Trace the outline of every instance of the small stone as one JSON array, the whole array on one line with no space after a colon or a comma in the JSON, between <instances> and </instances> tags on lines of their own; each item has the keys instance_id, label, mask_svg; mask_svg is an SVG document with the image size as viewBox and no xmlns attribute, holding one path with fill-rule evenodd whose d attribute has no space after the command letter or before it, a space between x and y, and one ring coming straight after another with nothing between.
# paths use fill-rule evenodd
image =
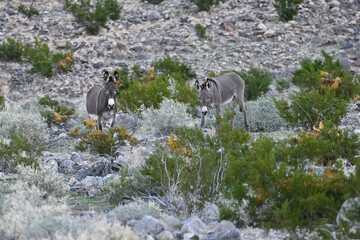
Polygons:
<instances>
[{"instance_id":1,"label":"small stone","mask_svg":"<svg viewBox=\"0 0 360 240\"><path fill-rule=\"evenodd\" d=\"M167 231L163 231L154 237L156 238L154 239L159 240L173 240L174 238L171 232Z\"/></svg>"},{"instance_id":2,"label":"small stone","mask_svg":"<svg viewBox=\"0 0 360 240\"><path fill-rule=\"evenodd\" d=\"M151 216L144 216L141 220L136 223L134 227L134 231L138 233L147 233L152 235L156 233L159 229L164 228L165 230L166 226L163 221L157 219Z\"/></svg>"},{"instance_id":3,"label":"small stone","mask_svg":"<svg viewBox=\"0 0 360 240\"><path fill-rule=\"evenodd\" d=\"M196 217L191 217L184 221L184 223L181 229L182 234L183 233L187 233L200 234L204 232L205 228L205 226L203 222L199 218L195 216Z\"/></svg>"},{"instance_id":4,"label":"small stone","mask_svg":"<svg viewBox=\"0 0 360 240\"><path fill-rule=\"evenodd\" d=\"M99 63L94 63L93 66L93 68L98 69L102 68L104 65L104 63L102 62L97 62Z\"/></svg>"},{"instance_id":5,"label":"small stone","mask_svg":"<svg viewBox=\"0 0 360 240\"><path fill-rule=\"evenodd\" d=\"M274 30L270 29L268 30L264 33L264 37L269 38L271 38L275 36L276 34L276 32Z\"/></svg>"}]
</instances>

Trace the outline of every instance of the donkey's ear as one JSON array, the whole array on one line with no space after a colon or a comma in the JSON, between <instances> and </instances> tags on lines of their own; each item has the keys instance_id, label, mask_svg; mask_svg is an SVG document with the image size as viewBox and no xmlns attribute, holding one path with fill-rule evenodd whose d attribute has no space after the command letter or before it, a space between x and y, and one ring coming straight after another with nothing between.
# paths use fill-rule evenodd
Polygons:
<instances>
[{"instance_id":1,"label":"donkey's ear","mask_svg":"<svg viewBox=\"0 0 360 240\"><path fill-rule=\"evenodd\" d=\"M201 89L201 88L200 84L198 80L196 80L195 83L196 88L199 92Z\"/></svg>"},{"instance_id":2,"label":"donkey's ear","mask_svg":"<svg viewBox=\"0 0 360 240\"><path fill-rule=\"evenodd\" d=\"M119 80L119 74L116 70L113 75L114 76L114 80L115 82Z\"/></svg>"},{"instance_id":3,"label":"donkey's ear","mask_svg":"<svg viewBox=\"0 0 360 240\"><path fill-rule=\"evenodd\" d=\"M209 89L211 85L210 84L211 78L207 78L206 82L205 83L206 88Z\"/></svg>"},{"instance_id":4,"label":"donkey's ear","mask_svg":"<svg viewBox=\"0 0 360 240\"><path fill-rule=\"evenodd\" d=\"M103 70L102 72L104 80L107 81L109 74L110 73L106 70Z\"/></svg>"}]
</instances>

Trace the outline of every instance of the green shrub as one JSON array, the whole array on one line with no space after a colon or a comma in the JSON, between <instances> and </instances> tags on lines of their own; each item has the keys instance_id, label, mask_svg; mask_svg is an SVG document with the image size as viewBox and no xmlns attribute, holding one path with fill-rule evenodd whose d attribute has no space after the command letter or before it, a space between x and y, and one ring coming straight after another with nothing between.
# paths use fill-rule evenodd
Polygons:
<instances>
[{"instance_id":1,"label":"green shrub","mask_svg":"<svg viewBox=\"0 0 360 240\"><path fill-rule=\"evenodd\" d=\"M171 58L168 54L167 56L160 60L152 62L151 66L154 67L155 73L161 74L167 74L174 78L175 80L180 81L187 81L195 77L196 77L196 75L194 71L186 64L181 62L175 58Z\"/></svg>"},{"instance_id":2,"label":"green shrub","mask_svg":"<svg viewBox=\"0 0 360 240\"><path fill-rule=\"evenodd\" d=\"M18 40L16 40L11 38L7 38L0 46L0 60L17 61L21 61L24 53L24 45Z\"/></svg>"},{"instance_id":3,"label":"green shrub","mask_svg":"<svg viewBox=\"0 0 360 240\"><path fill-rule=\"evenodd\" d=\"M0 170L7 172L14 172L17 165L21 165L32 166L38 166L37 158L41 153L43 147L36 145L32 144L26 137L20 134L13 134L9 140L11 142L7 143L0 141Z\"/></svg>"},{"instance_id":4,"label":"green shrub","mask_svg":"<svg viewBox=\"0 0 360 240\"><path fill-rule=\"evenodd\" d=\"M250 132L258 132L260 131L269 132L281 130L282 128L286 127L286 123L284 119L280 117L279 112L275 105L273 101L264 97L259 97L256 101L252 102L246 102L245 107L247 115L247 120L249 127ZM240 112L238 107L235 109L236 113L235 126L240 127L244 127L244 120L242 112Z\"/></svg>"},{"instance_id":5,"label":"green shrub","mask_svg":"<svg viewBox=\"0 0 360 240\"><path fill-rule=\"evenodd\" d=\"M49 124L53 123L59 125L67 120L68 116L73 115L75 112L75 108L69 108L62 106L61 107L59 103L57 100L53 100L47 95L45 95L45 96L39 99L39 104L46 107L50 107L52 110L46 110L41 112L41 116L45 118L47 123Z\"/></svg>"},{"instance_id":6,"label":"green shrub","mask_svg":"<svg viewBox=\"0 0 360 240\"><path fill-rule=\"evenodd\" d=\"M315 125L322 121L327 120L331 121L337 126L340 122L342 117L346 115L347 111L346 107L347 101L335 97L333 91L328 87L322 91L314 89L312 91L302 90L301 92L292 94L290 97L290 104L285 100L274 100L275 104L279 111L281 117L287 121L292 127L303 127L307 129L311 129Z\"/></svg>"},{"instance_id":7,"label":"green shrub","mask_svg":"<svg viewBox=\"0 0 360 240\"><path fill-rule=\"evenodd\" d=\"M198 11L210 11L211 8L213 4L220 2L217 0L190 0L191 2L196 4L198 8Z\"/></svg>"},{"instance_id":8,"label":"green shrub","mask_svg":"<svg viewBox=\"0 0 360 240\"><path fill-rule=\"evenodd\" d=\"M272 76L270 72L268 70L264 69L259 69L252 66L251 66L249 70L250 71L245 72L245 71L240 72L234 71L222 71L219 75L230 72L234 72L236 73L244 80L245 84L245 99L248 100L256 100L256 99L264 94L269 91L269 84L270 86L272 80Z\"/></svg>"},{"instance_id":9,"label":"green shrub","mask_svg":"<svg viewBox=\"0 0 360 240\"><path fill-rule=\"evenodd\" d=\"M306 59L301 62L301 69L295 71L294 76L292 81L300 87L300 88L308 90L312 90L313 88L318 89L321 91L329 87L334 91L334 97L349 100L354 98L356 94L360 94L360 86L355 80L356 76L349 71L343 69L343 68L339 61L334 62L333 57L329 55L324 51L322 49L322 54L325 60L317 59L313 61Z\"/></svg>"},{"instance_id":10,"label":"green shrub","mask_svg":"<svg viewBox=\"0 0 360 240\"><path fill-rule=\"evenodd\" d=\"M204 38L206 33L206 27L201 25L202 24L196 24L194 28L195 28L196 33L199 38Z\"/></svg>"},{"instance_id":11,"label":"green shrub","mask_svg":"<svg viewBox=\"0 0 360 240\"><path fill-rule=\"evenodd\" d=\"M297 14L299 9L299 5L304 1L302 0L275 0L274 5L279 16L286 21L293 20L293 17Z\"/></svg>"},{"instance_id":12,"label":"green shrub","mask_svg":"<svg viewBox=\"0 0 360 240\"><path fill-rule=\"evenodd\" d=\"M225 113L225 119L220 119L220 125L215 137L205 136L200 128L188 128L184 127L176 129L174 133L170 135L167 145L159 145L155 152L146 161L146 163L142 170L143 174L151 176L151 180L158 189L158 193L162 196L173 197L181 196L184 200L190 212L194 213L203 207L206 201L211 201L217 198L222 189L225 166L230 156L239 156L246 146L245 143L249 141L249 135L245 133L243 129L236 129L231 131L229 122L230 117Z\"/></svg>"},{"instance_id":13,"label":"green shrub","mask_svg":"<svg viewBox=\"0 0 360 240\"><path fill-rule=\"evenodd\" d=\"M287 79L284 78L276 80L276 90L280 92L282 92L284 90L289 88L290 87L290 83Z\"/></svg>"},{"instance_id":14,"label":"green shrub","mask_svg":"<svg viewBox=\"0 0 360 240\"><path fill-rule=\"evenodd\" d=\"M153 4L159 4L165 0L146 0L148 3ZM143 3L145 0L142 0Z\"/></svg>"},{"instance_id":15,"label":"green shrub","mask_svg":"<svg viewBox=\"0 0 360 240\"><path fill-rule=\"evenodd\" d=\"M65 9L72 13L78 23L85 27L85 29L88 34L95 35L99 33L101 27L105 27L108 18L115 20L119 19L122 8L122 6L119 6L116 0L97 0L95 6L91 5L90 0L81 0L79 4L73 2L73 0L65 0Z\"/></svg>"},{"instance_id":16,"label":"green shrub","mask_svg":"<svg viewBox=\"0 0 360 240\"><path fill-rule=\"evenodd\" d=\"M4 96L1 96L0 94L0 111L3 111L5 108L5 100Z\"/></svg>"},{"instance_id":17,"label":"green shrub","mask_svg":"<svg viewBox=\"0 0 360 240\"><path fill-rule=\"evenodd\" d=\"M133 112L137 112L144 108L150 108L148 107L158 108L161 102L166 98L190 105L190 111L193 115L196 111L195 108L198 103L197 91L195 89L191 89L188 82L195 74L192 69L185 64L181 62L168 56L163 59L152 63L152 67L148 74L143 75L140 71L140 66L135 64L130 74L127 68L119 70L121 83L120 81L118 85L120 92L118 97L120 108L129 110Z\"/></svg>"},{"instance_id":18,"label":"green shrub","mask_svg":"<svg viewBox=\"0 0 360 240\"><path fill-rule=\"evenodd\" d=\"M114 156L115 151L120 145L124 145L128 142L133 145L137 145L137 139L132 136L132 135L128 133L126 127L121 125L115 128L109 128L109 132L107 133L103 131L99 130L92 130L96 125L95 121L92 121L87 119L83 121L86 129L85 131L80 131L80 128L76 128L68 135L75 137L80 137L81 139L79 145L75 147L82 151L88 148L100 154L107 154L111 156Z\"/></svg>"},{"instance_id":19,"label":"green shrub","mask_svg":"<svg viewBox=\"0 0 360 240\"><path fill-rule=\"evenodd\" d=\"M325 61L318 59L312 61L307 59L301 62L301 69L294 72L293 82L299 86L301 91L290 96L291 101L289 105L285 100L274 100L276 105L279 110L280 114L290 125L304 127L310 129L317 123L321 122L326 119L332 121L335 125L339 124L341 119L347 112L346 106L356 95L360 93L360 86L356 81L356 77L348 71L344 70L338 61L334 62L332 57L322 51Z\"/></svg>"},{"instance_id":20,"label":"green shrub","mask_svg":"<svg viewBox=\"0 0 360 240\"><path fill-rule=\"evenodd\" d=\"M344 158L357 165L359 160L356 156L359 144L356 136L348 136L347 132L334 129L330 122L326 122L315 129L315 133L302 133L296 138L292 138L288 141L281 141L275 144L272 139L262 137L251 143L249 149L244 149L243 154L228 159L228 167L226 172L224 189L230 189L230 195L237 200L240 207L245 209L251 224L255 223L271 227L289 227L293 229L300 226L312 227L320 223L334 223L338 211L343 202L350 196L356 196L356 188L359 183L359 177L355 175L345 176L343 167L337 164L336 160ZM230 219L238 219L236 211L230 207L224 207L221 212L222 217ZM314 174L312 168L319 165L325 166L323 174Z\"/></svg>"},{"instance_id":21,"label":"green shrub","mask_svg":"<svg viewBox=\"0 0 360 240\"><path fill-rule=\"evenodd\" d=\"M26 9L24 5L22 3L18 8L19 13L23 13L25 15L29 18L33 16L34 15L38 15L39 13L39 11L31 5L30 8Z\"/></svg>"},{"instance_id":22,"label":"green shrub","mask_svg":"<svg viewBox=\"0 0 360 240\"><path fill-rule=\"evenodd\" d=\"M167 135L174 131L177 127L186 126L191 127L195 125L195 122L191 115L187 112L188 108L185 104L177 102L171 99L166 99L162 101L158 109L150 108L144 110L142 114L143 117L142 124L145 129L151 129L160 134L165 134Z\"/></svg>"},{"instance_id":23,"label":"green shrub","mask_svg":"<svg viewBox=\"0 0 360 240\"><path fill-rule=\"evenodd\" d=\"M25 47L24 57L32 64L32 69L29 71L32 73L40 72L43 76L50 77L54 74L53 69L55 65L58 71L66 72L70 70L74 62L74 59L70 50L67 51L67 53L56 52L52 52L47 44L40 41L35 36L35 44L34 48L30 46Z\"/></svg>"}]
</instances>

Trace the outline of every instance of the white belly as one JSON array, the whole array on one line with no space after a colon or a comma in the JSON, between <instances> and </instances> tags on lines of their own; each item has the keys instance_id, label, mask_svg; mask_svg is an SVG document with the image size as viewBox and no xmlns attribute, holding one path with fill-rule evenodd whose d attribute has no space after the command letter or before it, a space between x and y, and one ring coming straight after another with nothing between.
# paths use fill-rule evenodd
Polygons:
<instances>
[{"instance_id":1,"label":"white belly","mask_svg":"<svg viewBox=\"0 0 360 240\"><path fill-rule=\"evenodd\" d=\"M115 114L116 114L114 110L111 110L113 111L105 112L103 113L103 117L104 121L105 121L107 122L112 120Z\"/></svg>"},{"instance_id":2,"label":"white belly","mask_svg":"<svg viewBox=\"0 0 360 240\"><path fill-rule=\"evenodd\" d=\"M223 105L225 105L231 102L232 100L233 102L233 100L236 95L235 94L230 98L221 103L221 107Z\"/></svg>"}]
</instances>

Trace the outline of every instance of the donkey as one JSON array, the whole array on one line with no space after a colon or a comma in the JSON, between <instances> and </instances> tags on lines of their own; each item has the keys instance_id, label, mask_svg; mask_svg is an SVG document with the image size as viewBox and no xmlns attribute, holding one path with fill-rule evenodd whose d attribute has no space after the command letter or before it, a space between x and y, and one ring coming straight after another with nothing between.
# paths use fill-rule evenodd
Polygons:
<instances>
[{"instance_id":1,"label":"donkey","mask_svg":"<svg viewBox=\"0 0 360 240\"><path fill-rule=\"evenodd\" d=\"M238 104L241 112L243 112L245 127L246 131L248 131L248 126L245 107L244 102L244 93L245 85L243 79L235 73L231 72L218 76L214 78L208 78L204 83L200 84L198 80L196 80L195 85L199 93L199 99L202 107L202 111L201 128L203 128L205 124L205 118L208 113L210 107L215 107L216 109L217 115L220 114L220 106L227 104L230 110L234 110L234 99ZM233 128L234 120L233 118L231 121L231 128Z\"/></svg>"},{"instance_id":2,"label":"donkey","mask_svg":"<svg viewBox=\"0 0 360 240\"><path fill-rule=\"evenodd\" d=\"M114 125L117 109L117 100L116 95L118 91L116 86L116 82L119 78L119 74L116 70L113 75L114 76L110 76L108 71L104 70L102 71L104 80L106 83L105 87L99 86L101 85L96 85L90 89L87 94L86 103L87 112L91 115L96 115L98 118L98 122L97 129L102 130L105 120L107 123L110 119L112 128Z\"/></svg>"}]
</instances>

